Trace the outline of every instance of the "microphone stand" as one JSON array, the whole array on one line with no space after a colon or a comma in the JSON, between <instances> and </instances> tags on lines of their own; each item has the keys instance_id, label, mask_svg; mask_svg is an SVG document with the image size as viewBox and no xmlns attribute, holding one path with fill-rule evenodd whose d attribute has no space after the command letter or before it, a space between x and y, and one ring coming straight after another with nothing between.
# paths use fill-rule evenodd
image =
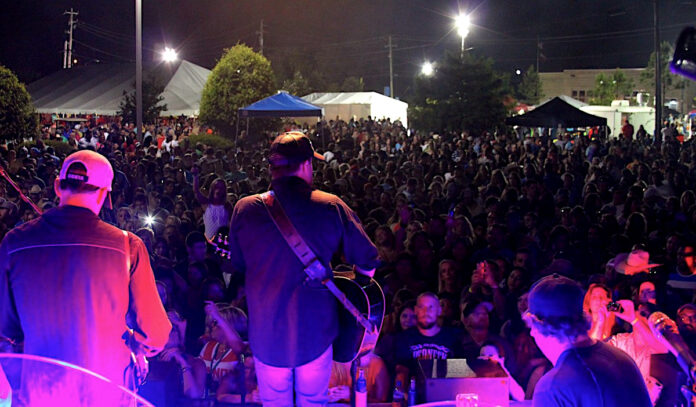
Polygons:
<instances>
[{"instance_id":1,"label":"microphone stand","mask_svg":"<svg viewBox=\"0 0 696 407\"><path fill-rule=\"evenodd\" d=\"M38 215L42 215L42 210L29 198L24 194L22 192L18 185L13 181L2 165L0 165L0 174L18 193L21 199L25 202L31 206Z\"/></svg>"}]
</instances>

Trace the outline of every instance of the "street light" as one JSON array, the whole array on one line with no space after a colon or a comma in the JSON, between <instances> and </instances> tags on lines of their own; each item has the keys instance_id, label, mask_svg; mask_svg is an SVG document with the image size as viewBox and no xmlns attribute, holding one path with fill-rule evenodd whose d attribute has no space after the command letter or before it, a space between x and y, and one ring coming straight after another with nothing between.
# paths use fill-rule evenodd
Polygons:
<instances>
[{"instance_id":1,"label":"street light","mask_svg":"<svg viewBox=\"0 0 696 407\"><path fill-rule=\"evenodd\" d=\"M165 62L173 62L177 60L178 58L177 53L174 49L167 47L165 47L165 48L161 53L162 60Z\"/></svg>"},{"instance_id":2,"label":"street light","mask_svg":"<svg viewBox=\"0 0 696 407\"><path fill-rule=\"evenodd\" d=\"M466 14L461 14L455 17L455 26L457 31L461 38L461 56L463 57L465 49L465 40L469 32L470 27L471 23L470 20L470 16Z\"/></svg>"},{"instance_id":3,"label":"street light","mask_svg":"<svg viewBox=\"0 0 696 407\"><path fill-rule=\"evenodd\" d=\"M434 66L432 62L428 61L427 61L422 65L421 72L424 76L431 76L434 72Z\"/></svg>"}]
</instances>

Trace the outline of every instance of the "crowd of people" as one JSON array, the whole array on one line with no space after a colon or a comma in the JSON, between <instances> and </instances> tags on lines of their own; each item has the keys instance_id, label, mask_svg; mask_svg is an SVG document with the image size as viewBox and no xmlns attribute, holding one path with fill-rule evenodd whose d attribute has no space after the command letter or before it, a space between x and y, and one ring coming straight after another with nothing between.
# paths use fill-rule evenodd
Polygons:
<instances>
[{"instance_id":1,"label":"crowd of people","mask_svg":"<svg viewBox=\"0 0 696 407\"><path fill-rule=\"evenodd\" d=\"M497 364L510 379L510 398L530 399L540 378L553 367L537 346L526 321L528 292L536 280L555 273L575 280L585 287L584 310L590 321L589 336L623 350L635 361L655 403L669 406L680 396L674 377L679 370L667 357L655 368L667 350L654 336L647 318L657 310L674 318L683 339L696 352L695 258L696 240L696 144L669 136L657 143L649 137L606 139L554 130L532 138L520 132L472 134L466 132L441 134L412 132L397 121L365 119L324 121L320 126L302 126L326 160L315 167L314 187L337 195L356 213L379 252L381 263L375 275L387 298L387 311L376 349L359 362L366 372L369 401L390 401L395 387L405 393L421 359L452 359L483 360ZM233 148L191 143L188 135L207 131L184 117L147 127L143 140L138 142L131 125L90 120L77 127L46 127L36 143L0 147L1 164L26 196L43 212L58 204L53 185L64 158L43 140L61 139L73 148L92 149L109 158L115 173L111 194L112 208L102 208L101 219L138 235L147 247L162 301L173 327L166 349L151 364L151 381L175 371L179 387L167 397L216 399L221 402L258 401L254 364L247 341L247 314L244 278L226 259L225 235L235 203L245 196L268 190L270 183L266 150L277 133L242 134ZM39 215L7 182L0 182L0 235ZM353 378L348 364L334 363L329 393L331 401L348 401ZM333 267L344 261L336 256Z\"/></svg>"}]
</instances>

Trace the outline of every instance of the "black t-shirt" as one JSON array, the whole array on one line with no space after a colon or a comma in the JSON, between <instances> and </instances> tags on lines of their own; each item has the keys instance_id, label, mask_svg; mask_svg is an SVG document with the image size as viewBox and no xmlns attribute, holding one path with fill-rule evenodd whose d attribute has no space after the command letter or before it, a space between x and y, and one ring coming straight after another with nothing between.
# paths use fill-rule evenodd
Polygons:
<instances>
[{"instance_id":1,"label":"black t-shirt","mask_svg":"<svg viewBox=\"0 0 696 407\"><path fill-rule=\"evenodd\" d=\"M591 346L569 349L562 353L553 369L541 378L535 388L533 399L533 406L540 407L566 406L589 407L620 407L625 406L648 407L652 405L643 379L635 363L626 353L603 342L597 342Z\"/></svg>"},{"instance_id":2,"label":"black t-shirt","mask_svg":"<svg viewBox=\"0 0 696 407\"><path fill-rule=\"evenodd\" d=\"M416 371L418 360L446 359L451 359L461 357L461 347L460 343L461 333L461 329L454 327L442 327L436 335L432 336L426 336L420 333L421 332L415 327L402 332L397 335L395 347L395 358L397 365L402 365L408 367L411 373Z\"/></svg>"}]
</instances>

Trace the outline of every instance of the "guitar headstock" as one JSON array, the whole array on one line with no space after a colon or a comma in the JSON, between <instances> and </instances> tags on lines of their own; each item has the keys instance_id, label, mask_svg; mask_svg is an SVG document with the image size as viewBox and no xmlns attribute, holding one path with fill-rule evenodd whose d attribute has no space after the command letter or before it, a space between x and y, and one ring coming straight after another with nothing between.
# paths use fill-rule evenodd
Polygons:
<instances>
[{"instance_id":1,"label":"guitar headstock","mask_svg":"<svg viewBox=\"0 0 696 407\"><path fill-rule=\"evenodd\" d=\"M229 260L231 256L230 250L228 249L229 245L228 235L220 233L217 233L212 239L208 239L208 243L214 248L215 254L220 256L225 259Z\"/></svg>"}]
</instances>

